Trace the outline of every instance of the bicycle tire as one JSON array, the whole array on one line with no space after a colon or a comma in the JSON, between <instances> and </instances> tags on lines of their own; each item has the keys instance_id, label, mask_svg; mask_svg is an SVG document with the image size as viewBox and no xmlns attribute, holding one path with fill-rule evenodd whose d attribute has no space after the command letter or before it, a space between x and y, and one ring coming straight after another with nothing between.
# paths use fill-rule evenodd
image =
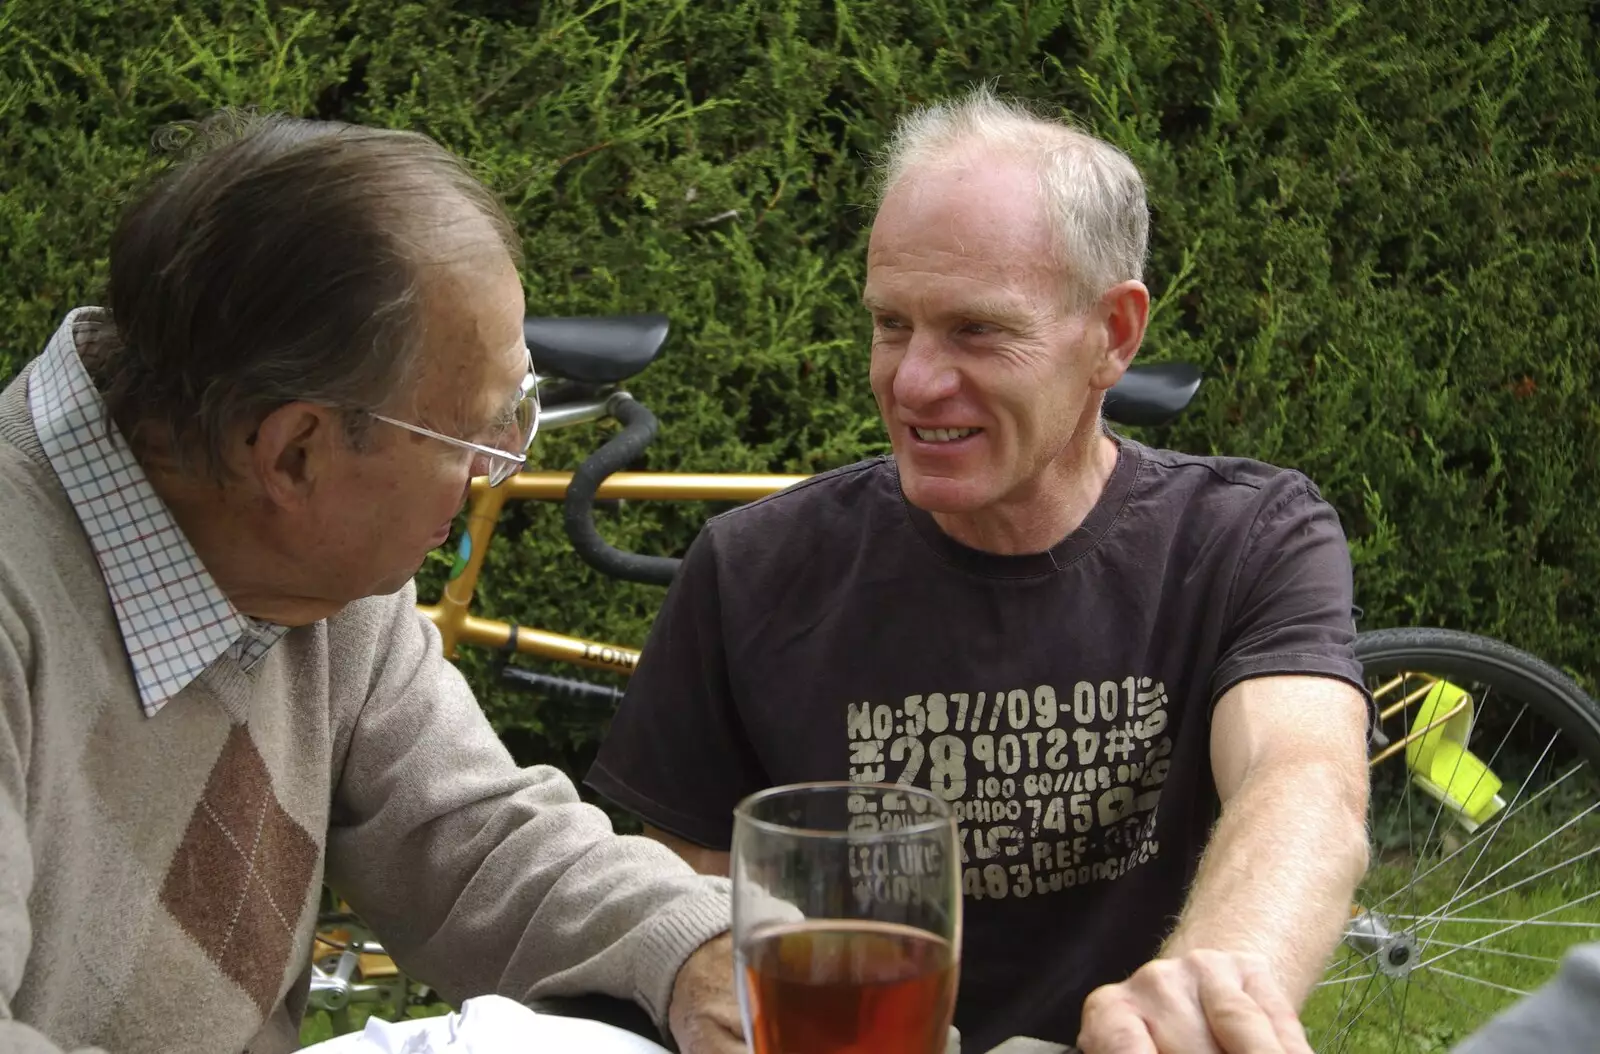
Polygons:
<instances>
[{"instance_id":1,"label":"bicycle tire","mask_svg":"<svg viewBox=\"0 0 1600 1054\"><path fill-rule=\"evenodd\" d=\"M1494 638L1450 629L1413 627L1381 629L1358 633L1353 649L1365 669L1398 669L1408 665L1480 681L1529 704L1580 743L1588 759L1600 767L1600 705L1569 676L1538 657Z\"/></svg>"}]
</instances>

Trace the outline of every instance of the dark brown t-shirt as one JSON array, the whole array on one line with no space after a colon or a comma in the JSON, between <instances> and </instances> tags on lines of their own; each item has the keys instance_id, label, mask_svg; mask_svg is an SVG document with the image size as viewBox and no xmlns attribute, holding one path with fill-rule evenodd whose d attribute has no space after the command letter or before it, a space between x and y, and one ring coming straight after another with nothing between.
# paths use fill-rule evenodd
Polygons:
<instances>
[{"instance_id":1,"label":"dark brown t-shirt","mask_svg":"<svg viewBox=\"0 0 1600 1054\"><path fill-rule=\"evenodd\" d=\"M729 848L732 809L743 796L772 785L813 780L901 781L932 789L951 802L960 820L966 916L957 1022L967 1050L986 1050L1012 1034L1073 1042L1083 999L1094 987L1124 978L1156 953L1180 911L1219 805L1209 763L1210 709L1229 686L1273 673L1325 675L1361 685L1354 655L1350 563L1338 516L1303 475L1247 460L1191 457L1120 439L1119 462L1084 525L1047 553L1007 558L965 548L903 499L891 458L842 468L711 520L688 553L587 783L654 826L710 848Z\"/></svg>"}]
</instances>

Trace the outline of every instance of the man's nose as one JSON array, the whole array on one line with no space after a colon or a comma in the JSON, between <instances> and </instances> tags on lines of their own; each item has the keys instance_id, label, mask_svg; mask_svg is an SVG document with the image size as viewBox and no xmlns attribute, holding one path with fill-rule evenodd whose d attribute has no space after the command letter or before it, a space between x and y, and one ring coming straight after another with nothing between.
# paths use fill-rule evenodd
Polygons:
<instances>
[{"instance_id":1,"label":"man's nose","mask_svg":"<svg viewBox=\"0 0 1600 1054\"><path fill-rule=\"evenodd\" d=\"M945 342L937 333L924 331L913 333L896 371L894 386L895 399L901 405L910 408L925 406L953 396L959 388L959 375Z\"/></svg>"}]
</instances>

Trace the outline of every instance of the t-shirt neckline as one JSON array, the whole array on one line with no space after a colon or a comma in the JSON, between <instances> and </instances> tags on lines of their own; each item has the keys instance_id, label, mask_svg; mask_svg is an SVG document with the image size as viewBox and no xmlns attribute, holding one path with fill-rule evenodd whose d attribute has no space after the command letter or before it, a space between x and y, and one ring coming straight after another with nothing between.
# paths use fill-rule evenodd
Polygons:
<instances>
[{"instance_id":1,"label":"t-shirt neckline","mask_svg":"<svg viewBox=\"0 0 1600 1054\"><path fill-rule=\"evenodd\" d=\"M938 525L930 513L911 504L901 489L897 465L889 458L897 493L908 518L919 537L944 561L964 571L991 578L1025 578L1054 574L1094 550L1117 520L1132 490L1143 454L1141 445L1125 437L1107 432L1118 445L1117 461L1099 497L1082 524L1050 549L1032 554L1003 555L972 548L947 535Z\"/></svg>"}]
</instances>

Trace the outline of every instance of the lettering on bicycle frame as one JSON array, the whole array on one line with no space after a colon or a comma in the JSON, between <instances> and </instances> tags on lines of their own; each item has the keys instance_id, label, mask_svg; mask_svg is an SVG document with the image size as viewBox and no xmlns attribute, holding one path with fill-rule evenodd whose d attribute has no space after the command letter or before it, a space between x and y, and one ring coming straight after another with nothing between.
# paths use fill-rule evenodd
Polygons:
<instances>
[{"instance_id":1,"label":"lettering on bicycle frame","mask_svg":"<svg viewBox=\"0 0 1600 1054\"><path fill-rule=\"evenodd\" d=\"M617 669L630 672L637 666L637 655L627 650L584 642L583 660L593 663L597 663Z\"/></svg>"}]
</instances>

